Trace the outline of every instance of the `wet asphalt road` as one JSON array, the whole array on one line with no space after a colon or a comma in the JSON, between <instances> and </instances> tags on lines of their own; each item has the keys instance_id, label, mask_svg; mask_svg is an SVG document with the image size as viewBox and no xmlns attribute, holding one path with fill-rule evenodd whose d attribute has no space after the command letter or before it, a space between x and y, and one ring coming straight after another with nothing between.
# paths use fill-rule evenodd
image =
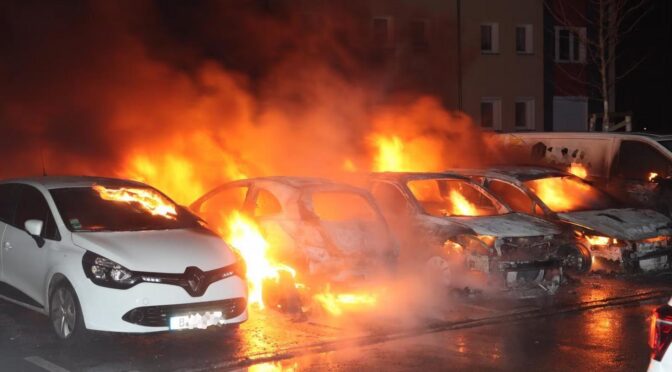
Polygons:
<instances>
[{"instance_id":1,"label":"wet asphalt road","mask_svg":"<svg viewBox=\"0 0 672 372\"><path fill-rule=\"evenodd\" d=\"M478 297L452 296L448 302L431 311L419 311L412 318L406 308L398 313L379 313L337 318L316 315L302 322L272 311L252 311L250 320L237 331L229 332L219 329L150 335L94 334L88 343L74 347L60 344L52 335L46 317L0 300L0 371L93 371L242 370L263 371L302 370L467 370L632 371L645 370L648 363L647 334L647 319L652 309L672 294L671 277L649 277L621 278L592 276L570 286L552 298L522 300L502 298L495 300Z\"/></svg>"}]
</instances>

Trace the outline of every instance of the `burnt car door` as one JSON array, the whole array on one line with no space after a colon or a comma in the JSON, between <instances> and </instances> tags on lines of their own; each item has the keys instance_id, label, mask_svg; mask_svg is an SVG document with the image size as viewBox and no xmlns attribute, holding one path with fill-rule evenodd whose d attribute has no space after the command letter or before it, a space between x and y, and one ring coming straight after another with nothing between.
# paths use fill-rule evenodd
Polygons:
<instances>
[{"instance_id":1,"label":"burnt car door","mask_svg":"<svg viewBox=\"0 0 672 372\"><path fill-rule=\"evenodd\" d=\"M341 187L316 187L303 191L300 202L302 219L320 235L323 244L319 247L322 254L335 264L334 269L340 264L339 275L344 276L364 278L375 275L377 270L389 271L395 265L398 252L397 246L383 217L369 194ZM325 267L333 265L326 260L322 260ZM319 258L313 262L320 262Z\"/></svg>"},{"instance_id":2,"label":"burnt car door","mask_svg":"<svg viewBox=\"0 0 672 372\"><path fill-rule=\"evenodd\" d=\"M292 193L287 190L280 187L276 188L269 188L253 184L249 192L244 209L256 222L259 225L264 237L273 248L269 253L273 255L274 260L278 262L282 262L293 266L297 264L298 257L297 246L295 237L299 234L300 224L301 221L296 217L292 207L288 203L292 198ZM286 192L278 192L278 189L282 189Z\"/></svg>"},{"instance_id":3,"label":"burnt car door","mask_svg":"<svg viewBox=\"0 0 672 372\"><path fill-rule=\"evenodd\" d=\"M623 140L620 144L617 156L611 170L612 178L608 188L608 192L624 203L640 207L655 209L664 214L670 216L672 212L672 183L669 178L672 174L672 162L659 151L648 143L630 140Z\"/></svg>"},{"instance_id":4,"label":"burnt car door","mask_svg":"<svg viewBox=\"0 0 672 372\"><path fill-rule=\"evenodd\" d=\"M211 229L221 234L226 231L226 220L236 211L244 213L250 185L246 182L236 182L223 185L211 191L200 198L191 205L190 209L208 223Z\"/></svg>"}]
</instances>

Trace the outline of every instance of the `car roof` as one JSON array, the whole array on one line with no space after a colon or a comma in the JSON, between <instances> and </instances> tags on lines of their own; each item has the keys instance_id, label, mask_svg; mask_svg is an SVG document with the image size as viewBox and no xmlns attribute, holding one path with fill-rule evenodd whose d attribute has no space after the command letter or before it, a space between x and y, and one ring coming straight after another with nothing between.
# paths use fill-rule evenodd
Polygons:
<instances>
[{"instance_id":1,"label":"car roof","mask_svg":"<svg viewBox=\"0 0 672 372\"><path fill-rule=\"evenodd\" d=\"M297 190L305 190L309 189L318 190L329 190L348 191L363 194L368 194L367 190L360 187L354 186L346 183L334 181L327 179L314 177L292 176L268 176L264 177L257 177L227 182L221 184L209 192L207 193L209 194L224 187L239 184L258 183L256 184L267 183L265 184L271 183Z\"/></svg>"},{"instance_id":2,"label":"car roof","mask_svg":"<svg viewBox=\"0 0 672 372\"><path fill-rule=\"evenodd\" d=\"M140 182L130 180L114 178L90 176L42 176L38 177L35 177L8 179L0 181L0 184L13 183L20 183L35 186L41 186L47 189L53 189L75 187L89 187L98 184L102 185L119 186L123 185L141 187L149 187L145 184Z\"/></svg>"},{"instance_id":3,"label":"car roof","mask_svg":"<svg viewBox=\"0 0 672 372\"><path fill-rule=\"evenodd\" d=\"M458 169L450 170L450 172L471 176L482 176L492 178L496 178L509 180L524 181L548 177L568 176L571 175L570 173L550 167L534 166L509 166L503 165L501 166L496 166L483 169Z\"/></svg>"},{"instance_id":4,"label":"car roof","mask_svg":"<svg viewBox=\"0 0 672 372\"><path fill-rule=\"evenodd\" d=\"M370 178L382 180L392 181L399 182L407 182L413 180L429 179L440 178L451 178L461 180L465 180L469 181L469 178L459 174L451 172L375 172L370 174Z\"/></svg>"}]
</instances>

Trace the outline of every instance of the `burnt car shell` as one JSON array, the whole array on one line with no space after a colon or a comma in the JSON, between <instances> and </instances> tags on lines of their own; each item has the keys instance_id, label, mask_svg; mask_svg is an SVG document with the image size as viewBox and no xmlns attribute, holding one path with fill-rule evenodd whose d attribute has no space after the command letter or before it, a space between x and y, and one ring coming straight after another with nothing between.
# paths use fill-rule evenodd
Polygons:
<instances>
[{"instance_id":1,"label":"burnt car shell","mask_svg":"<svg viewBox=\"0 0 672 372\"><path fill-rule=\"evenodd\" d=\"M298 269L299 274L310 282L326 282L331 283L356 279L365 279L383 273L394 271L398 254L398 246L371 195L363 189L323 179L302 177L282 177L278 176L248 179L230 182L211 191L192 204L190 208L211 224L217 225L223 223L207 217L206 203L225 190L245 190L239 205L227 206L215 213L226 214L226 208L241 211L255 220L272 246L273 258ZM369 213L366 218L326 219L316 211L315 195L334 195L350 197Z\"/></svg>"},{"instance_id":2,"label":"burnt car shell","mask_svg":"<svg viewBox=\"0 0 672 372\"><path fill-rule=\"evenodd\" d=\"M593 256L620 263L628 271L645 271L669 268L672 252L672 221L667 217L653 210L622 207L614 200L608 208L559 212L552 211L524 182L553 177L576 177L568 173L551 168L532 166L506 167L497 167L486 170L455 170L460 174L470 177L495 193L490 185L493 180L507 183L516 187L530 198L531 206L528 213L565 225L572 229L589 249ZM605 244L591 244L587 237L604 237Z\"/></svg>"},{"instance_id":3,"label":"burnt car shell","mask_svg":"<svg viewBox=\"0 0 672 372\"><path fill-rule=\"evenodd\" d=\"M462 245L471 244L460 240L487 240L486 246L479 254L469 249L464 260L468 270L487 274L489 282L495 282L509 288L544 287L553 293L557 288L561 275L560 263L555 254L558 236L562 232L555 225L544 220L524 214L513 213L509 210L489 216L438 216L427 213L408 186L409 182L417 180L457 180L467 183L484 194L490 194L466 177L451 173L420 173L404 172L394 173L393 172L372 174L369 180L371 189L391 225L402 216L411 232L411 242L402 240L402 252L410 247L416 251L418 246L424 246L426 251L445 250L446 241ZM388 201L382 200L381 184L388 188L393 187L402 195L408 211L397 213L386 212ZM434 247L416 243L421 239L433 241ZM449 229L452 234L438 234L444 229ZM403 227L393 228L395 232L403 231ZM426 255L427 252L414 252L419 255Z\"/></svg>"}]
</instances>

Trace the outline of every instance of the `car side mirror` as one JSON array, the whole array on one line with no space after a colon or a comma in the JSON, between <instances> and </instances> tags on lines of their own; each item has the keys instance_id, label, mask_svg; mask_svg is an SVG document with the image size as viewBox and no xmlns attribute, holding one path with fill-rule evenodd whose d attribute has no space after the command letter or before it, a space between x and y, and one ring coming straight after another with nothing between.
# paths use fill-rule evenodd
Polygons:
<instances>
[{"instance_id":1,"label":"car side mirror","mask_svg":"<svg viewBox=\"0 0 672 372\"><path fill-rule=\"evenodd\" d=\"M34 219L26 220L24 225L25 229L37 243L38 247L42 248L44 246L45 242L41 236L44 223L40 220Z\"/></svg>"}]
</instances>

